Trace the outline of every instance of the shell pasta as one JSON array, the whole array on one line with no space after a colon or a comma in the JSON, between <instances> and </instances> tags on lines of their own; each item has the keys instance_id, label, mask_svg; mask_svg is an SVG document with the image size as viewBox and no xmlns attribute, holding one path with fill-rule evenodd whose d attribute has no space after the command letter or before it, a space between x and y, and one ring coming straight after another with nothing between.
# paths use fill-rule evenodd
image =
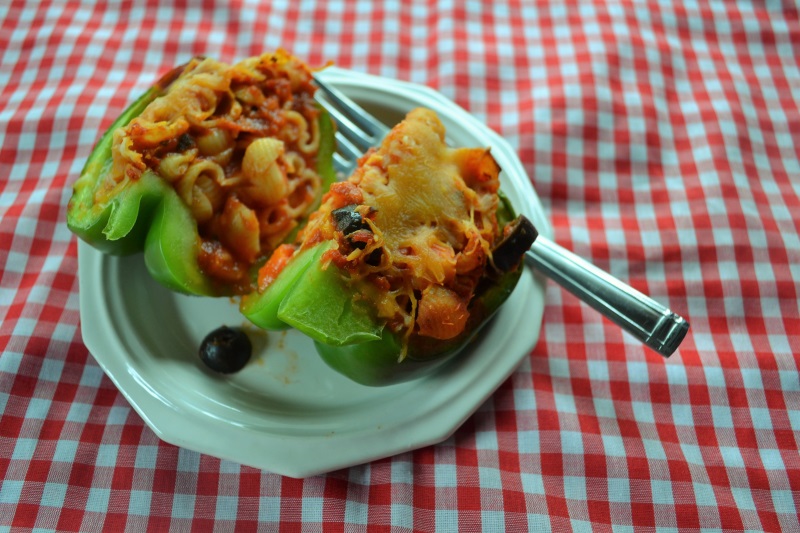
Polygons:
<instances>
[{"instance_id":1,"label":"shell pasta","mask_svg":"<svg viewBox=\"0 0 800 533\"><path fill-rule=\"evenodd\" d=\"M252 267L265 258L289 236L314 207L321 192L322 180L316 169L320 143L319 110L313 98L315 89L308 66L284 51L276 51L230 65L208 58L194 58L163 95L151 102L141 114L113 133L111 170L95 194L95 200L102 203L131 181L139 179L145 172L153 172L171 184L196 221L201 241L198 246L198 263L205 274L244 293L252 289L251 278Z\"/></svg>"}]
</instances>

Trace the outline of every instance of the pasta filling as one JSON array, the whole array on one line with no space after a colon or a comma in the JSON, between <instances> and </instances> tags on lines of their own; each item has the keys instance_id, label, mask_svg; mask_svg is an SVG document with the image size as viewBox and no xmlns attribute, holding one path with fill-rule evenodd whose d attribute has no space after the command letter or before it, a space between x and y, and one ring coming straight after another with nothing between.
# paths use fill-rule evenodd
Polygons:
<instances>
[{"instance_id":1,"label":"pasta filling","mask_svg":"<svg viewBox=\"0 0 800 533\"><path fill-rule=\"evenodd\" d=\"M323 182L317 171L317 153L320 145L319 110L313 98L314 88L309 68L282 50L229 65L207 58L193 59L163 96L155 100L126 126L114 131L111 170L95 194L96 203L104 203L130 182L139 179L145 171L152 171L171 184L197 221L199 235L198 264L205 274L241 293L251 291L250 268L266 257L295 230L301 220L313 209Z\"/></svg>"},{"instance_id":2,"label":"pasta filling","mask_svg":"<svg viewBox=\"0 0 800 533\"><path fill-rule=\"evenodd\" d=\"M323 257L324 261L339 268L356 292L356 298L364 298L373 303L377 315L392 331L405 339L405 347L413 334L443 340L451 339L464 332L469 316L469 305L479 281L484 276L494 243L501 236L496 214L498 204L499 168L487 148L448 148L444 141L444 127L432 110L416 109L391 131L380 148L366 155L355 172L347 181L334 184L300 236L298 249L309 248L322 241L334 241L335 245ZM274 278L277 265L273 264L268 275L261 276L262 284Z\"/></svg>"}]
</instances>

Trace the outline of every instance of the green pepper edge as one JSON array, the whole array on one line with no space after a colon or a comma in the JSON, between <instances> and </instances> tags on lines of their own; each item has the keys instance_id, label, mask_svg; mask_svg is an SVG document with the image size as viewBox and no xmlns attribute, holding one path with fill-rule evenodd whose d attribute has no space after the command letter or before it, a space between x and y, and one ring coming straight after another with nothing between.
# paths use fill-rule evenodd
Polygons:
<instances>
[{"instance_id":1,"label":"green pepper edge","mask_svg":"<svg viewBox=\"0 0 800 533\"><path fill-rule=\"evenodd\" d=\"M321 249L303 274L303 284L315 288L313 292L298 290L296 284L282 297L277 312L277 318L316 340L333 345L348 345L377 340L382 336L383 324L375 315L372 304L363 299L353 298L354 291L343 277L341 271L331 263L324 265L317 257L321 258L325 250L331 248L322 243L316 247Z\"/></svg>"},{"instance_id":2,"label":"green pepper edge","mask_svg":"<svg viewBox=\"0 0 800 533\"><path fill-rule=\"evenodd\" d=\"M263 292L255 292L242 296L240 303L240 310L244 316L254 324L264 329L273 330L282 330L291 328L288 324L278 318L278 309L283 299L299 281L312 264L319 261L322 254L330 248L333 243L321 243L320 245L297 253L291 259L278 276Z\"/></svg>"},{"instance_id":3,"label":"green pepper edge","mask_svg":"<svg viewBox=\"0 0 800 533\"><path fill-rule=\"evenodd\" d=\"M160 95L159 87L152 87L126 109L106 131L95 146L73 187L73 193L68 205L67 216L67 224L69 229L86 242L105 253L116 255L129 255L142 249L146 235L147 225L136 224L140 211L153 210L163 189L148 179L140 180L132 183L104 205L94 204L95 190L103 173L108 172L111 162L111 149L114 130L127 125L130 121L141 113L147 105Z\"/></svg>"}]
</instances>

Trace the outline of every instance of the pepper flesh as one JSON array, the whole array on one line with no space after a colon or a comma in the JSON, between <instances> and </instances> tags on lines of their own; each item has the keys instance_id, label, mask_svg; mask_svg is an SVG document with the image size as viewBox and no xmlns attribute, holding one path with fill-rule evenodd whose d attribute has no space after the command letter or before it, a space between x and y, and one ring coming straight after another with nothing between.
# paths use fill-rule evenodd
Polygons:
<instances>
[{"instance_id":1,"label":"pepper flesh","mask_svg":"<svg viewBox=\"0 0 800 533\"><path fill-rule=\"evenodd\" d=\"M144 251L144 259L149 272L158 281L170 289L186 293L211 296L241 293L251 290L254 273L247 270L240 272L240 281L231 282L211 274L202 261L207 254L199 232L198 223L191 209L166 179L150 168L107 193L106 177L113 168L112 147L114 132L128 125L139 116L158 98L165 95L170 87L187 69L185 65L172 70L121 114L96 145L74 187L67 214L68 227L82 239L102 252L117 255L126 255ZM317 124L319 131L319 144L316 155L316 170L321 182L316 200L335 178L331 157L334 149L333 128L328 114L318 107ZM291 240L296 235L296 230L286 235L285 240ZM289 57L281 52L272 57Z\"/></svg>"}]
</instances>

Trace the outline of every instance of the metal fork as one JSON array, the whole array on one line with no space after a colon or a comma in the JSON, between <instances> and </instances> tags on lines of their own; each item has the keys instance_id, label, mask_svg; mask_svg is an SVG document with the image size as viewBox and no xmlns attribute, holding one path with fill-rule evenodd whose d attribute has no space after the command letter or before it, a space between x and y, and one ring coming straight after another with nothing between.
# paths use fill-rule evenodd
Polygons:
<instances>
[{"instance_id":1,"label":"metal fork","mask_svg":"<svg viewBox=\"0 0 800 533\"><path fill-rule=\"evenodd\" d=\"M689 323L671 310L562 247L540 234L526 254L526 262L536 270L551 279L664 357L668 357L678 348L689 328ZM369 149L378 145L389 131L388 127L371 115L340 91L315 77L316 83L321 90L316 91L316 99L329 113L337 126L337 151L334 156L335 169L348 177L356 167L358 158Z\"/></svg>"}]
</instances>

